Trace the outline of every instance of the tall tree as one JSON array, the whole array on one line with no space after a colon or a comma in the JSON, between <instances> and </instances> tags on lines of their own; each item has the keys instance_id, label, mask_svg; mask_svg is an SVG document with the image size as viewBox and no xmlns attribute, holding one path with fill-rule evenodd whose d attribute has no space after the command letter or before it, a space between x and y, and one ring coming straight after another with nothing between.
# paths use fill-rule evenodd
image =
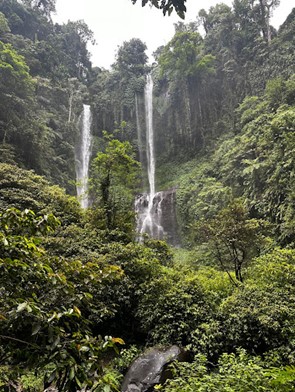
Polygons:
<instances>
[{"instance_id":1,"label":"tall tree","mask_svg":"<svg viewBox=\"0 0 295 392\"><path fill-rule=\"evenodd\" d=\"M148 58L145 52L147 50L147 46L139 39L134 38L129 41L125 41L119 48L116 57L116 61L114 65L113 64L114 69L119 71L123 76L142 76L145 72L145 66Z\"/></svg>"},{"instance_id":2,"label":"tall tree","mask_svg":"<svg viewBox=\"0 0 295 392\"><path fill-rule=\"evenodd\" d=\"M206 241L210 243L213 255L222 269L227 272L232 282L236 283L229 272L234 271L236 280L242 282L243 278L242 269L250 262L253 257L258 255L262 248L265 242L265 238L262 233L262 229L266 226L266 222L256 219L250 219L246 208L243 204L241 200L233 200L229 206L218 213L213 219L197 223L198 231L198 235Z\"/></svg>"},{"instance_id":3,"label":"tall tree","mask_svg":"<svg viewBox=\"0 0 295 392\"><path fill-rule=\"evenodd\" d=\"M241 19L243 24L241 26L242 30L247 29L251 32L261 32L265 42L270 43L272 36L272 28L270 24L270 19L272 15L273 10L280 4L280 0L234 0L234 9L236 14Z\"/></svg>"},{"instance_id":4,"label":"tall tree","mask_svg":"<svg viewBox=\"0 0 295 392\"><path fill-rule=\"evenodd\" d=\"M260 12L261 22L263 35L265 40L266 40L269 44L272 38L272 32L270 24L270 19L272 15L272 11L277 7L279 6L280 2L280 0L259 0Z\"/></svg>"},{"instance_id":5,"label":"tall tree","mask_svg":"<svg viewBox=\"0 0 295 392\"><path fill-rule=\"evenodd\" d=\"M32 79L29 73L29 69L25 63L24 58L17 53L10 44L5 44L0 41L0 139L2 143L11 142L16 136L18 128L26 119L30 104L33 98L34 84Z\"/></svg>"},{"instance_id":6,"label":"tall tree","mask_svg":"<svg viewBox=\"0 0 295 392\"><path fill-rule=\"evenodd\" d=\"M186 136L182 140L188 148L200 147L204 143L205 137L204 132L206 125L206 117L204 105L209 101L209 80L206 84L207 77L215 72L214 56L204 53L203 39L200 34L196 31L194 25L185 26L181 24L176 26L176 32L173 38L165 47L162 51L158 61L161 69L162 77L166 77L170 83L170 91L173 87L178 96L173 99L177 101L175 110L179 113L182 129Z\"/></svg>"},{"instance_id":7,"label":"tall tree","mask_svg":"<svg viewBox=\"0 0 295 392\"><path fill-rule=\"evenodd\" d=\"M48 18L50 18L51 13L55 12L55 10L56 0L21 0L21 2L35 9L40 10L40 12Z\"/></svg>"},{"instance_id":8,"label":"tall tree","mask_svg":"<svg viewBox=\"0 0 295 392\"><path fill-rule=\"evenodd\" d=\"M128 140L131 142L136 138L135 111L135 94L142 94L145 84L145 75L147 71L147 56L145 52L147 48L145 44L139 39L134 38L129 41L125 41L118 49L115 62L112 66L112 71L96 69L93 73L94 78L90 87L94 109L94 121L100 137L103 129L110 132L123 121L128 122L128 127L124 127L124 133L117 137L121 140Z\"/></svg>"},{"instance_id":9,"label":"tall tree","mask_svg":"<svg viewBox=\"0 0 295 392\"><path fill-rule=\"evenodd\" d=\"M128 141L122 142L105 133L106 145L104 152L99 152L93 162L92 170L91 189L91 193L94 199L94 207L99 208L102 212L106 224L106 228L112 230L125 228L126 233L132 231L134 226L134 222L133 205L134 195L137 183L139 164L135 159L132 147Z\"/></svg>"}]
</instances>

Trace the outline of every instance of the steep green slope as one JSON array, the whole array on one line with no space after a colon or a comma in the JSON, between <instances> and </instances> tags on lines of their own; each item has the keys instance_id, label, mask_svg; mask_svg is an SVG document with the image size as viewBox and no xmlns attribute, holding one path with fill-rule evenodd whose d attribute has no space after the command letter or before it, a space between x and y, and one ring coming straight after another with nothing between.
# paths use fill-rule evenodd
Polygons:
<instances>
[{"instance_id":1,"label":"steep green slope","mask_svg":"<svg viewBox=\"0 0 295 392\"><path fill-rule=\"evenodd\" d=\"M247 97L240 105L235 113L236 118L234 130L216 141L214 146L199 154L195 159L183 164L179 161L159 164L158 173L158 182L160 189L172 186L177 186L177 204L180 223L185 236L190 237L193 231L190 227L198 220L211 218L234 198L242 197L249 211L250 216L266 219L274 225L274 234L276 239L281 245L293 244L294 206L293 184L294 172L294 126L295 122L294 77L286 81L279 78L269 82L264 95L260 97Z\"/></svg>"},{"instance_id":2,"label":"steep green slope","mask_svg":"<svg viewBox=\"0 0 295 392\"><path fill-rule=\"evenodd\" d=\"M0 147L3 153L0 158L2 162L13 161L26 168L33 169L39 174L44 175L51 181L64 187L74 195L75 191L73 184L75 177L75 162L74 151L79 132L79 117L82 111L82 104L87 94L86 83L88 79L91 66L89 59L89 53L86 48L87 42L92 41L92 34L83 22L70 22L65 25L54 25L49 17L50 3L45 6L40 1L40 7L34 3L11 0L0 0L1 25L0 46L1 57L0 90Z\"/></svg>"}]
</instances>

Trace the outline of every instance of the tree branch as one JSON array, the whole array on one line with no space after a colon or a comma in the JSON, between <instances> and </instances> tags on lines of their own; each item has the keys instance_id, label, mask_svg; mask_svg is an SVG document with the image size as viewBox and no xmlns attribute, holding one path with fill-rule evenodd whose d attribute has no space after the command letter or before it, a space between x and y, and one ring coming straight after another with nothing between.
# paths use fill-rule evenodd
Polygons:
<instances>
[{"instance_id":1,"label":"tree branch","mask_svg":"<svg viewBox=\"0 0 295 392\"><path fill-rule=\"evenodd\" d=\"M0 335L0 338L6 339L14 341L28 345L33 346L31 347L39 348L39 346L35 344L33 344L29 342L24 341L20 339L8 336L2 335Z\"/></svg>"}]
</instances>

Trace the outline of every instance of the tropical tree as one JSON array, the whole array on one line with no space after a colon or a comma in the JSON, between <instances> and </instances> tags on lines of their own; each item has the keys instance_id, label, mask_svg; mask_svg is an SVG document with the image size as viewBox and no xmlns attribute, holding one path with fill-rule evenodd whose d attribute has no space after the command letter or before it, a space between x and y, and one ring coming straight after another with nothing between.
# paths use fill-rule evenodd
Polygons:
<instances>
[{"instance_id":1,"label":"tropical tree","mask_svg":"<svg viewBox=\"0 0 295 392\"><path fill-rule=\"evenodd\" d=\"M122 121L124 120L129 121L135 106L135 96L142 93L145 85L145 75L147 72L147 60L148 58L145 52L147 48L145 44L141 40L133 38L129 41L125 41L119 48L116 56L116 60L113 66L113 72L110 79L113 89L115 84L120 86L115 88L115 94L114 98L115 109L121 112L120 118L116 119Z\"/></svg>"},{"instance_id":2,"label":"tropical tree","mask_svg":"<svg viewBox=\"0 0 295 392\"><path fill-rule=\"evenodd\" d=\"M250 219L246 208L242 201L238 199L232 201L230 205L222 210L212 219L201 221L197 223L197 236L207 242L211 245L211 249L215 259L223 270L227 272L232 282L236 284L231 275L231 271L234 271L235 277L238 282L243 282L243 276L242 269L256 256L260 253L263 247L267 244L267 238L263 235L268 223L260 219Z\"/></svg>"},{"instance_id":3,"label":"tropical tree","mask_svg":"<svg viewBox=\"0 0 295 392\"><path fill-rule=\"evenodd\" d=\"M131 144L126 141L122 142L105 133L105 140L106 144L103 152L98 152L97 157L93 159L91 182L91 194L94 200L93 206L100 209L105 220L106 229L123 229L125 226L125 232L130 233L133 229L134 224L133 201L139 173L139 163L135 160L133 150Z\"/></svg>"},{"instance_id":4,"label":"tropical tree","mask_svg":"<svg viewBox=\"0 0 295 392\"><path fill-rule=\"evenodd\" d=\"M51 13L54 13L55 11L56 0L21 0L21 2L28 6L29 6L42 12L42 14L46 16L48 18L50 18Z\"/></svg>"},{"instance_id":5,"label":"tropical tree","mask_svg":"<svg viewBox=\"0 0 295 392\"><path fill-rule=\"evenodd\" d=\"M32 78L29 73L29 69L25 62L23 57L18 54L11 45L0 42L0 142L4 144L8 143L20 146L21 143L27 143L32 144L26 136L30 133L27 129L22 136L20 131L24 129L24 124L30 123L29 119L31 114L30 107L33 103L34 83ZM22 137L22 142L20 140Z\"/></svg>"},{"instance_id":6,"label":"tropical tree","mask_svg":"<svg viewBox=\"0 0 295 392\"><path fill-rule=\"evenodd\" d=\"M127 140L133 144L137 136L135 108L137 95L141 100L145 84L145 75L147 71L147 64L146 46L141 40L133 38L129 41L125 41L118 49L115 61L111 71L97 68L93 69L89 89L91 96L93 109L93 128L97 130L97 136L102 136L102 129L111 132L123 121L127 121L127 125L117 137L121 140Z\"/></svg>"},{"instance_id":7,"label":"tropical tree","mask_svg":"<svg viewBox=\"0 0 295 392\"><path fill-rule=\"evenodd\" d=\"M8 22L5 16L1 11L0 13L0 33L1 35L5 33L10 32L10 28L9 27Z\"/></svg>"},{"instance_id":8,"label":"tropical tree","mask_svg":"<svg viewBox=\"0 0 295 392\"><path fill-rule=\"evenodd\" d=\"M211 101L214 90L209 87L212 80L208 78L215 73L215 57L211 54L204 52L203 40L200 34L196 31L196 27L193 23L187 26L179 23L176 27L176 32L173 38L163 49L158 59L161 77L166 79L169 83L169 95L172 95L171 100L175 104L175 109L181 119L182 129L176 131L187 135L182 142L186 144L187 149L192 148L199 148L205 142L205 130L208 125L208 111L205 107ZM212 113L210 113L210 119L213 119ZM178 122L179 118L174 120Z\"/></svg>"},{"instance_id":9,"label":"tropical tree","mask_svg":"<svg viewBox=\"0 0 295 392\"><path fill-rule=\"evenodd\" d=\"M7 114L7 110L11 110L16 105L27 100L29 100L32 95L34 86L33 81L29 74L29 69L25 62L23 57L18 54L11 45L0 42L0 67L1 71L0 76L0 94L1 104L6 106L0 111Z\"/></svg>"},{"instance_id":10,"label":"tropical tree","mask_svg":"<svg viewBox=\"0 0 295 392\"><path fill-rule=\"evenodd\" d=\"M40 50L40 59L45 67L47 62L52 63L51 72L51 77L55 78L57 77L56 72L58 72L58 76L63 78L65 81L68 77L77 78L81 81L87 81L91 67L90 54L87 48L88 43L94 44L95 42L92 32L83 20L79 20L74 22L68 20L68 23L61 26L57 25L55 29L55 34L50 35L42 44L46 46Z\"/></svg>"},{"instance_id":11,"label":"tropical tree","mask_svg":"<svg viewBox=\"0 0 295 392\"><path fill-rule=\"evenodd\" d=\"M40 39L45 39L52 33L53 25L50 21L49 10L44 9L44 13L39 7L33 5L33 1L29 0L18 1L16 0L0 0L0 11L6 16L12 34L20 35L33 41ZM54 1L52 0L42 0L39 1L41 9L43 4L48 3L48 5ZM10 36L9 38L14 38L17 42L17 39L22 37L14 37ZM35 5L38 1L34 2Z\"/></svg>"},{"instance_id":12,"label":"tropical tree","mask_svg":"<svg viewBox=\"0 0 295 392\"><path fill-rule=\"evenodd\" d=\"M145 52L147 50L147 46L139 39L134 38L129 41L125 41L119 48L116 57L116 61L114 65L113 64L114 69L119 71L123 76L133 75L134 76L140 76L144 75L146 71L145 66L148 58Z\"/></svg>"}]
</instances>

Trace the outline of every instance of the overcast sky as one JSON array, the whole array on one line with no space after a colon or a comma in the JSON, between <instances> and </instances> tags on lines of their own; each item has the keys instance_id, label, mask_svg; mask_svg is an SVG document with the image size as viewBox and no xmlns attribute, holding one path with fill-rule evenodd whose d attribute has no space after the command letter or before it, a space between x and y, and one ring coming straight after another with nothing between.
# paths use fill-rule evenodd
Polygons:
<instances>
[{"instance_id":1,"label":"overcast sky","mask_svg":"<svg viewBox=\"0 0 295 392\"><path fill-rule=\"evenodd\" d=\"M88 48L92 54L92 60L94 66L109 68L114 61L117 49L124 41L128 41L132 38L139 38L146 43L148 49L147 54L150 55L161 45L166 44L172 37L174 33L174 23L182 20L173 12L170 17L162 15L162 12L149 6L141 7L141 0L137 0L136 4L132 5L131 0L57 0L57 13L54 17L54 21L61 23L71 20L84 20L93 32L96 40L96 45ZM212 6L221 2L231 5L233 0L225 0L221 1L213 0L187 0L187 13L185 21L187 22L195 20L200 9L204 8L207 10ZM283 23L289 13L291 12L293 0L281 0L280 7L275 10L272 24L276 27Z\"/></svg>"}]
</instances>

